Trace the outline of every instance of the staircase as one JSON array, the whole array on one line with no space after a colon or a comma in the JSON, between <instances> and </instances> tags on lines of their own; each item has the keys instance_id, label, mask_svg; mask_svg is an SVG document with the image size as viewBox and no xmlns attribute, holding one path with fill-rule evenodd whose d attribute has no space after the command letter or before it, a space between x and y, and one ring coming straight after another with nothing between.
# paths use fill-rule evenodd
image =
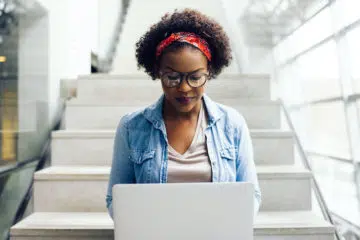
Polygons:
<instances>
[{"instance_id":1,"label":"staircase","mask_svg":"<svg viewBox=\"0 0 360 240\"><path fill-rule=\"evenodd\" d=\"M82 76L77 79L77 97L67 102L65 118L65 130L54 132L52 136L52 166L35 174L34 193L34 213L11 228L11 240L43 240L54 239L58 240L73 239L113 239L113 223L107 212L105 198L110 168L115 129L121 117L126 113L134 111L150 104L157 100L162 92L160 82L153 82L144 75L100 75ZM294 163L294 145L292 132L280 130L280 103L270 100L270 81L267 76L255 75L225 75L208 82L206 93L214 100L233 107L243 114L251 130L260 185L263 196L260 211L255 221L254 232L255 240L327 240L334 239L334 228L328 223L314 213L312 209L311 184L311 173Z\"/></svg>"}]
</instances>

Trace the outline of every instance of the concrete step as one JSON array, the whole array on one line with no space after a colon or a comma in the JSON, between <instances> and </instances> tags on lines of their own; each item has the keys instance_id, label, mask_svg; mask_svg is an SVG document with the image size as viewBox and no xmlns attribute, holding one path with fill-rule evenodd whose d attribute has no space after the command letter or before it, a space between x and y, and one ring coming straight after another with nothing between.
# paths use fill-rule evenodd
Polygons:
<instances>
[{"instance_id":1,"label":"concrete step","mask_svg":"<svg viewBox=\"0 0 360 240\"><path fill-rule=\"evenodd\" d=\"M74 239L81 240L114 240L113 222L106 212L96 213L92 212L72 213L66 212L62 213L50 212L37 212L26 218L11 228L11 240L47 240L51 239L62 240ZM260 212L255 220L254 229L254 240L334 240L334 230L332 226L321 218L317 217L314 213L306 211L294 212Z\"/></svg>"},{"instance_id":2,"label":"concrete step","mask_svg":"<svg viewBox=\"0 0 360 240\"><path fill-rule=\"evenodd\" d=\"M67 212L102 212L106 211L105 200L109 175L110 171L110 167L103 167L95 166L91 167L81 166L73 166L69 167L50 167L35 173L34 178L34 212ZM56 189L56 191L52 191L52 189Z\"/></svg>"},{"instance_id":3,"label":"concrete step","mask_svg":"<svg viewBox=\"0 0 360 240\"><path fill-rule=\"evenodd\" d=\"M102 166L111 165L115 131L113 130L64 130L60 131L52 132L52 165L98 165ZM294 163L294 149L293 136L291 132L276 130L252 130L251 133L253 140L255 159L256 165L290 165Z\"/></svg>"},{"instance_id":4,"label":"concrete step","mask_svg":"<svg viewBox=\"0 0 360 240\"><path fill-rule=\"evenodd\" d=\"M131 99L136 102L142 102L146 101L153 102L157 100L163 92L160 81L144 80L137 80L99 79L92 79L86 80L82 79L78 79L77 84L77 98L79 102L91 104L100 102L105 104L109 103L112 104L121 102L126 99ZM226 97L228 99L234 99L245 98L270 100L270 81L267 79L239 79L238 81L230 80L217 79L215 80L211 80L207 83L205 93L215 100Z\"/></svg>"},{"instance_id":5,"label":"concrete step","mask_svg":"<svg viewBox=\"0 0 360 240\"><path fill-rule=\"evenodd\" d=\"M95 166L91 167L87 166L66 166L62 167L50 167L35 173L34 194L34 208L35 212L97 212L106 211L105 200L109 175L110 171L110 167L105 167ZM267 167L257 167L258 176L262 193L262 200L261 211L282 211L311 210L311 198L310 173L305 169L292 166L273 166Z\"/></svg>"},{"instance_id":6,"label":"concrete step","mask_svg":"<svg viewBox=\"0 0 360 240\"><path fill-rule=\"evenodd\" d=\"M109 104L105 105L99 104L87 104L71 101L67 103L65 118L65 125L66 129L115 129L119 122L121 117L128 113L134 112L151 104L152 103L137 106L125 105L123 103L119 104ZM260 100L246 101L242 100L237 103L225 99L219 102L226 104L229 102L229 105L239 111L245 118L250 128L259 129L276 129L280 128L281 121L280 120L280 115L281 107L279 102L265 101Z\"/></svg>"},{"instance_id":7,"label":"concrete step","mask_svg":"<svg viewBox=\"0 0 360 240\"><path fill-rule=\"evenodd\" d=\"M147 80L152 81L148 75L144 73L139 72L135 74L119 74L121 75L99 73L87 75L81 75L77 77L79 78L73 79L62 79L60 85L60 92L61 97L67 99L67 98L76 97L77 91L78 79L83 80L122 80L128 81L129 80L133 81L136 80ZM240 79L246 79L250 81L254 79L255 81L259 80L270 81L269 75L261 74L253 74L249 75L245 74L222 74L221 79L226 80L234 80L236 81Z\"/></svg>"}]
</instances>

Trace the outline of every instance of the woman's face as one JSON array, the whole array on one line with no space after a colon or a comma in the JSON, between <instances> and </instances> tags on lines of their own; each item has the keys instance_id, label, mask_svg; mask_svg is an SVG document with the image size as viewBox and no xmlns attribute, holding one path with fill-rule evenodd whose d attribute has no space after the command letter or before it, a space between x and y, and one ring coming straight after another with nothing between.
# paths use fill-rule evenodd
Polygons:
<instances>
[{"instance_id":1,"label":"woman's face","mask_svg":"<svg viewBox=\"0 0 360 240\"><path fill-rule=\"evenodd\" d=\"M205 84L199 87L193 87L204 81L199 79L207 79L208 69L208 63L207 59L200 50L188 47L184 47L177 50L168 52L163 55L160 62L159 73L161 80L162 86L166 99L178 113L186 113L191 112L194 108L200 104L205 88ZM169 87L173 83L177 82L181 79L180 85ZM190 82L191 86L187 83Z\"/></svg>"}]
</instances>

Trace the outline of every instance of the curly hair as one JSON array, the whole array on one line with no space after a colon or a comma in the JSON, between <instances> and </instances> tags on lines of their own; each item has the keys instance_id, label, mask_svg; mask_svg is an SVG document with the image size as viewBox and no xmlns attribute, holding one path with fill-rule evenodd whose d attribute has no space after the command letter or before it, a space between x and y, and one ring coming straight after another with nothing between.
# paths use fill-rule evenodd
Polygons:
<instances>
[{"instance_id":1,"label":"curly hair","mask_svg":"<svg viewBox=\"0 0 360 240\"><path fill-rule=\"evenodd\" d=\"M159 43L172 33L181 32L190 32L196 34L208 43L212 57L209 67L210 78L214 78L221 73L223 68L229 66L232 59L229 39L221 25L213 19L195 10L187 8L181 11L176 10L171 14L168 13L163 16L159 22L151 26L149 30L144 34L136 44L136 56L139 69L143 67L148 75L154 80L158 77L157 64L161 60L156 58L156 48ZM190 44L184 44L177 42L173 42L164 52L175 50Z\"/></svg>"}]
</instances>

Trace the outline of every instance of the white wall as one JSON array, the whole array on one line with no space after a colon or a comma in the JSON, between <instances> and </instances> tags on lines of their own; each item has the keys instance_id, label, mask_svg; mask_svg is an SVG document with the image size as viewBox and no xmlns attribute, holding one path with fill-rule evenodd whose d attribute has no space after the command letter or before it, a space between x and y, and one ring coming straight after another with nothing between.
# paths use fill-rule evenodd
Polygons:
<instances>
[{"instance_id":1,"label":"white wall","mask_svg":"<svg viewBox=\"0 0 360 240\"><path fill-rule=\"evenodd\" d=\"M222 1L216 0L184 0L180 1L158 0L154 1L144 0L132 0L129 8L124 27L117 50L117 53L113 63L113 73L117 74L120 73L138 73L137 65L135 57L135 44L151 25L159 21L166 12L172 12L177 8L181 9L187 7L197 9L206 14L216 19L224 28L228 35L232 35L232 29L228 22ZM226 72L238 73L240 71L237 58L235 55L233 62L225 71Z\"/></svg>"},{"instance_id":2,"label":"white wall","mask_svg":"<svg viewBox=\"0 0 360 240\"><path fill-rule=\"evenodd\" d=\"M48 90L49 116L51 121L58 105L60 80L63 78L74 78L81 74L89 74L91 71L91 50L98 51L98 0L37 0L43 6L44 6L48 13L48 22L49 30L48 35L49 49L48 53L49 59L49 73Z\"/></svg>"},{"instance_id":3,"label":"white wall","mask_svg":"<svg viewBox=\"0 0 360 240\"><path fill-rule=\"evenodd\" d=\"M18 159L21 160L33 157L33 153L39 148L45 137L58 107L60 98L60 79L76 78L79 74L89 74L91 70L91 52L99 53L104 52L109 43L119 12L121 0L39 0L35 1L29 0L18 0L28 10L19 17L18 64L18 126L19 130L18 149Z\"/></svg>"},{"instance_id":4,"label":"white wall","mask_svg":"<svg viewBox=\"0 0 360 240\"><path fill-rule=\"evenodd\" d=\"M228 22L229 26L232 30L230 33L230 39L232 43L234 53L238 60L239 68L241 72L246 72L247 68L249 64L249 57L248 48L246 45L243 34L242 29L238 24L239 20L243 13L245 8L249 4L249 0L241 0L243 1L235 0L222 0L225 12Z\"/></svg>"}]
</instances>

